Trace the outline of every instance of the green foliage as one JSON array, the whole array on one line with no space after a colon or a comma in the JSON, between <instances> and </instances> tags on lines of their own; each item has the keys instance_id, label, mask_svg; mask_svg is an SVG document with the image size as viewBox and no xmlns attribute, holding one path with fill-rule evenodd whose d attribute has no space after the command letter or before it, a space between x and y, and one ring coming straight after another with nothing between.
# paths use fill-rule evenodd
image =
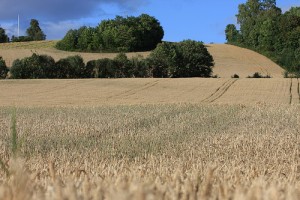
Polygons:
<instances>
[{"instance_id":1,"label":"green foliage","mask_svg":"<svg viewBox=\"0 0 300 200\"><path fill-rule=\"evenodd\" d=\"M56 74L56 78L85 78L87 75L83 72L86 72L86 68L83 60L81 56L75 55L77 56L70 56L66 58L61 59L55 64Z\"/></svg>"},{"instance_id":2,"label":"green foliage","mask_svg":"<svg viewBox=\"0 0 300 200\"><path fill-rule=\"evenodd\" d=\"M18 59L14 61L12 66L10 70L11 76L11 78L20 79L30 79L49 78L54 78L52 77L51 77L54 72L51 68L53 67L55 63L54 59L50 57L45 55L40 55L34 54L30 57L27 57L23 59ZM49 75L50 77L48 77L48 73Z\"/></svg>"},{"instance_id":3,"label":"green foliage","mask_svg":"<svg viewBox=\"0 0 300 200\"><path fill-rule=\"evenodd\" d=\"M276 7L276 0L249 0L245 3L239 5L237 17L237 21L240 26L240 31L236 31L235 26L231 24L227 25L225 32L228 44L233 44L251 49L267 56L290 72L295 72L300 71L300 13L300 7L293 7L288 11L283 14L282 13L280 8ZM235 40L236 37L240 39Z\"/></svg>"},{"instance_id":4,"label":"green foliage","mask_svg":"<svg viewBox=\"0 0 300 200\"><path fill-rule=\"evenodd\" d=\"M237 42L238 42L239 38L239 33L234 24L228 24L225 30L226 40L229 42L227 43L233 44Z\"/></svg>"},{"instance_id":5,"label":"green foliage","mask_svg":"<svg viewBox=\"0 0 300 200\"><path fill-rule=\"evenodd\" d=\"M94 28L82 26L79 30L70 30L66 35L61 41L57 43L56 47L61 50L74 51L105 52L118 52L141 51L146 51L154 49L158 43L160 43L164 35L164 32L158 20L146 14L143 14L138 17L130 17L124 18L118 15L115 19L109 20L103 20L98 26Z\"/></svg>"},{"instance_id":6,"label":"green foliage","mask_svg":"<svg viewBox=\"0 0 300 200\"><path fill-rule=\"evenodd\" d=\"M69 30L63 39L58 42L57 41L56 48L68 51L75 51L77 49L78 37L78 31L76 30L71 30L73 29Z\"/></svg>"},{"instance_id":7,"label":"green foliage","mask_svg":"<svg viewBox=\"0 0 300 200\"><path fill-rule=\"evenodd\" d=\"M8 71L9 71L7 67L5 62L1 56L0 57L0 79L6 78Z\"/></svg>"},{"instance_id":8,"label":"green foliage","mask_svg":"<svg viewBox=\"0 0 300 200\"><path fill-rule=\"evenodd\" d=\"M31 19L30 26L26 31L26 32L28 36L32 41L36 41L45 40L46 38L46 36L41 29L39 25L39 24L38 20L34 19Z\"/></svg>"},{"instance_id":9,"label":"green foliage","mask_svg":"<svg viewBox=\"0 0 300 200\"><path fill-rule=\"evenodd\" d=\"M0 27L0 43L5 43L9 42L9 38L6 34L5 29L4 29Z\"/></svg>"},{"instance_id":10,"label":"green foliage","mask_svg":"<svg viewBox=\"0 0 300 200\"><path fill-rule=\"evenodd\" d=\"M186 40L179 43L165 43L159 44L155 50L151 53L148 61L154 77L175 77L173 78L182 77L210 77L212 73L212 68L214 65L213 59L202 42L199 42L190 40Z\"/></svg>"},{"instance_id":11,"label":"green foliage","mask_svg":"<svg viewBox=\"0 0 300 200\"><path fill-rule=\"evenodd\" d=\"M109 58L89 61L86 66L81 56L71 56L55 62L52 57L43 55L34 54L30 57L15 60L11 69L11 78L21 79L36 78L122 78L145 77L164 77L168 78L191 77L210 77L212 73L212 68L214 65L213 59L202 42L187 40L177 43L166 43L166 42L159 44L155 50L151 53L149 57L145 59L141 56L137 56L129 59L125 53L120 53L113 59L107 59Z\"/></svg>"},{"instance_id":12,"label":"green foliage","mask_svg":"<svg viewBox=\"0 0 300 200\"><path fill-rule=\"evenodd\" d=\"M259 73L260 72L256 72L251 76L246 77L249 78L271 78L271 76L267 75L265 76Z\"/></svg>"},{"instance_id":13,"label":"green foliage","mask_svg":"<svg viewBox=\"0 0 300 200\"><path fill-rule=\"evenodd\" d=\"M28 42L33 40L28 36L21 36L17 37L13 35L11 39L12 42Z\"/></svg>"}]
</instances>

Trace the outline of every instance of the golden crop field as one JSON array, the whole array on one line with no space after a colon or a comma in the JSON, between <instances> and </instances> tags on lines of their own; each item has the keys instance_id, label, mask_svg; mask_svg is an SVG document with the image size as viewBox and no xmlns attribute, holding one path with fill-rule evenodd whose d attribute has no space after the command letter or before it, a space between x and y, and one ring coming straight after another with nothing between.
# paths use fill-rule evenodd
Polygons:
<instances>
[{"instance_id":1,"label":"golden crop field","mask_svg":"<svg viewBox=\"0 0 300 200\"><path fill-rule=\"evenodd\" d=\"M250 51L242 53L240 48L226 45L210 45L208 49L215 52L215 73L224 78L149 79L98 79L66 80L0 80L0 199L7 200L96 200L100 199L111 200L186 200L190 199L251 200L300 200L300 79L281 78L283 70L262 56ZM35 45L35 51L44 51L57 59L74 53L59 52L52 47L54 43L48 42L39 44L24 43L11 49L0 47L0 56L11 51L10 58L21 55L22 50L30 54L29 45ZM256 71L276 77L268 79L249 79L244 77L251 75ZM92 56L114 56L114 54L81 54ZM228 78L235 73L244 78L236 79Z\"/></svg>"},{"instance_id":2,"label":"golden crop field","mask_svg":"<svg viewBox=\"0 0 300 200\"><path fill-rule=\"evenodd\" d=\"M299 83L299 79L269 78L271 79L250 79L246 78L240 79L229 79L225 78L211 79L200 78L180 79L146 79L93 79L71 80L4 80L0 81L0 105L5 106L36 106L41 107L48 106L71 106L76 107L110 105L155 104L184 103L224 104L257 104L261 103L272 104L300 104Z\"/></svg>"},{"instance_id":3,"label":"golden crop field","mask_svg":"<svg viewBox=\"0 0 300 200\"><path fill-rule=\"evenodd\" d=\"M12 118L13 108L4 107L0 110L1 144L0 154L3 164L0 174L0 199L87 199L134 199L138 200L147 199L263 199L299 199L300 195L299 141L300 113L299 106L293 105L247 105L173 104L157 105L132 105L104 106L84 108L52 108L48 107L34 108L16 108L16 126L19 144L17 150L19 159L12 159L12 143L10 127L14 127Z\"/></svg>"}]
</instances>

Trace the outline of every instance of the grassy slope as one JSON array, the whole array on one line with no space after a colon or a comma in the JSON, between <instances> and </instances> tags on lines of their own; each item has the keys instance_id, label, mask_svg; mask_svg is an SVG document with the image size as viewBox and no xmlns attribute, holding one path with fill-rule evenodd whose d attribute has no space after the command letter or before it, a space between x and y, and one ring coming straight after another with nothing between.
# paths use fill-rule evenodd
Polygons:
<instances>
[{"instance_id":1,"label":"grassy slope","mask_svg":"<svg viewBox=\"0 0 300 200\"><path fill-rule=\"evenodd\" d=\"M214 73L221 77L230 78L233 74L237 74L241 77L246 77L253 74L255 72L259 72L265 75L269 74L273 77L282 77L283 70L277 65L271 61L267 58L259 54L249 50L237 47L231 45L219 44L208 44L208 49L213 56L215 60L215 64ZM89 53L67 52L58 50L54 48L56 41L43 41L39 42L30 42L18 43L0 44L0 55L5 59L8 66L10 66L15 59L24 57L29 56L34 52L41 54L46 54L52 56L56 60L72 55L76 55L80 54L86 62L90 60L102 58L111 58L115 57L116 53ZM128 53L129 57L139 54L144 56L148 56L150 52L141 52L139 53Z\"/></svg>"}]
</instances>

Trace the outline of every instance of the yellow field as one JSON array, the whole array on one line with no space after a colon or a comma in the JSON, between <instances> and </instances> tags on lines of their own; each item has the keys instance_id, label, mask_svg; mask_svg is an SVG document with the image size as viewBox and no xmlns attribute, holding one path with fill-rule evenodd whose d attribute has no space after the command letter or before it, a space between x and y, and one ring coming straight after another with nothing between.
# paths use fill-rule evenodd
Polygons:
<instances>
[{"instance_id":1,"label":"yellow field","mask_svg":"<svg viewBox=\"0 0 300 200\"><path fill-rule=\"evenodd\" d=\"M237 47L231 45L221 44L210 44L206 46L213 57L215 61L214 74L220 77L225 78L230 78L232 75L237 74L242 78L252 75L256 72L259 72L264 75L269 75L275 78L283 77L283 69L273 62L265 57L261 55L250 50L245 49ZM2 56L6 62L7 66L11 66L13 61L18 58L23 58L27 56L31 56L32 53L45 54L53 57L56 61L62 58L73 55L81 55L86 63L87 61L103 58L113 58L117 55L114 53L89 53L71 52L61 51L54 48L56 41L42 41L38 42L32 42L16 43L0 44L0 56ZM135 53L127 53L128 57L139 55L146 57L151 53L149 52L137 52Z\"/></svg>"},{"instance_id":2,"label":"yellow field","mask_svg":"<svg viewBox=\"0 0 300 200\"><path fill-rule=\"evenodd\" d=\"M96 79L74 80L4 80L0 81L0 105L5 106L37 106L41 107L48 106L90 106L113 105L150 104L184 103L227 104L257 104L261 103L272 104L300 104L299 83L299 79L285 79L281 78L261 79L227 79L223 78L215 79L208 79L194 78L192 79Z\"/></svg>"},{"instance_id":3,"label":"yellow field","mask_svg":"<svg viewBox=\"0 0 300 200\"><path fill-rule=\"evenodd\" d=\"M11 135L9 133L9 126L14 127L11 121L12 108L1 108L0 113L0 125L1 140L0 156L4 164L3 170L0 170L0 199L26 200L31 199L76 199L80 200L103 199L113 200L132 199L136 200L153 199L232 199L236 200L245 199L254 200L299 199L300 191L299 160L299 145L300 111L299 106L289 105L274 106L260 105L253 106L235 105L215 105L170 104L160 105L103 106L90 108L17 108L17 130L20 142L18 155L24 159L12 159ZM5 175L5 169L9 170L10 176Z\"/></svg>"}]
</instances>

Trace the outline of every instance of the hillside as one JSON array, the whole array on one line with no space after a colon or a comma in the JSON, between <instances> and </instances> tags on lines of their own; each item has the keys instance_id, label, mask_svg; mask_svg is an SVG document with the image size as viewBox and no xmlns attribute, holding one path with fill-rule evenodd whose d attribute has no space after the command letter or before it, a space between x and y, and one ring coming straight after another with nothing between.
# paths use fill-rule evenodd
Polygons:
<instances>
[{"instance_id":1,"label":"hillside","mask_svg":"<svg viewBox=\"0 0 300 200\"><path fill-rule=\"evenodd\" d=\"M241 77L246 77L253 74L255 72L259 72L265 75L269 74L273 77L282 77L283 69L273 62L267 58L257 53L247 49L240 48L235 46L223 44L211 44L206 46L214 58L215 62L214 73L223 78L230 78L233 74L237 74ZM5 60L8 66L11 66L13 61L18 58L22 58L27 56L31 56L32 53L44 54L52 56L56 60L69 56L74 55L81 55L86 62L92 60L102 58L112 58L117 55L114 53L87 53L71 52L61 51L54 48L56 41L41 41L39 42L32 42L16 43L0 44L0 54ZM135 53L127 53L128 56L131 57L138 54L145 56L149 55L149 52L139 52Z\"/></svg>"},{"instance_id":2,"label":"hillside","mask_svg":"<svg viewBox=\"0 0 300 200\"><path fill-rule=\"evenodd\" d=\"M283 77L283 69L275 63L266 57L260 54L250 50L231 45L223 44L211 44L207 46L209 52L213 55L215 62L214 74L216 74L221 77L229 78L234 74L238 74L241 78L246 77L249 75L253 75L255 72L259 72L265 75L269 75L272 77Z\"/></svg>"}]
</instances>

